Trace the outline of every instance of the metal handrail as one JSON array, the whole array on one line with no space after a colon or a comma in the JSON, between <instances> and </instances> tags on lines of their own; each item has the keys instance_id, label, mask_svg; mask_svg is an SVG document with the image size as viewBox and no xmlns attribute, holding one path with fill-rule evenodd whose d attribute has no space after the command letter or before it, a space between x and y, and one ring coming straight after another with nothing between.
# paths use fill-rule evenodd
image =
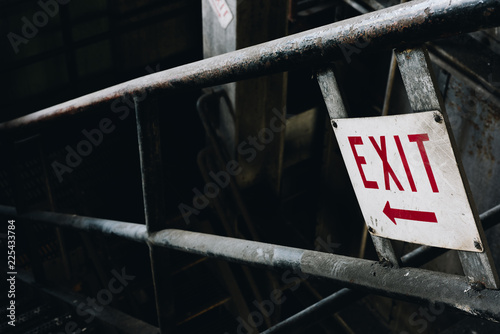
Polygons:
<instances>
[{"instance_id":1,"label":"metal handrail","mask_svg":"<svg viewBox=\"0 0 500 334\"><path fill-rule=\"evenodd\" d=\"M187 89L207 87L307 66L322 66L326 63L343 58L345 49L356 47L360 43L372 51L396 47L405 47L431 40L498 25L500 21L500 0L417 0L250 47L142 77L95 92L4 123L0 123L0 134L28 130L42 126L56 119L70 117L119 100L126 96L134 96L137 115L145 115L139 106L139 102L147 96ZM372 261L294 248L179 230L160 230L155 222L157 217L153 208L144 225L55 213L34 212L17 215L14 208L0 206L0 215L18 216L23 219L42 222L118 236L130 240L147 243L151 248L164 247L248 264L291 269L341 282L345 285L369 290L381 294L412 300L428 300L440 302L463 311L489 319L500 321L500 309L498 305L500 291L487 289L480 291L472 290L466 277L409 268L389 268ZM405 263L417 263L427 256L428 248L422 247L413 255L407 255ZM139 136L142 163L149 163L150 157L159 152L147 151L148 147ZM160 202L155 191L149 193L143 188L145 203L156 205ZM154 165L160 175L159 160L141 168L144 183L149 165ZM144 135L149 136L152 120L144 119ZM155 264L151 255L151 263L154 268L161 263ZM165 328L165 322L160 321L160 327ZM157 302L163 297L157 293ZM162 280L159 272L157 279Z\"/></svg>"},{"instance_id":2,"label":"metal handrail","mask_svg":"<svg viewBox=\"0 0 500 334\"><path fill-rule=\"evenodd\" d=\"M301 66L318 66L323 63L342 58L346 49L369 42L365 49L377 50L418 43L485 28L497 26L500 21L500 3L496 0L479 1L475 0L417 0L373 12L257 45L138 78L68 101L10 121L0 123L0 132L35 125L63 116L75 115L91 108L109 103L126 95L140 95L174 91L182 89L207 87L292 69Z\"/></svg>"},{"instance_id":3,"label":"metal handrail","mask_svg":"<svg viewBox=\"0 0 500 334\"><path fill-rule=\"evenodd\" d=\"M470 288L470 283L467 277L435 272L407 267L396 269L386 266L375 261L360 259L339 255L258 242L174 229L167 229L152 233L148 236L145 225L58 213L44 212L31 212L20 215L23 220L47 223L62 227L98 232L108 235L122 237L129 240L215 258L246 264L262 266L277 269L292 269L299 272L333 280L348 286L366 289L387 296L396 296L410 301L429 300L438 302L493 321L500 321L500 309L498 305L500 291L486 289L479 291ZM430 247L422 246L403 257L404 264L423 264L442 254L445 250L432 251ZM495 226L500 216L500 204L480 216L485 228ZM0 215L15 216L15 208L0 205Z\"/></svg>"}]
</instances>

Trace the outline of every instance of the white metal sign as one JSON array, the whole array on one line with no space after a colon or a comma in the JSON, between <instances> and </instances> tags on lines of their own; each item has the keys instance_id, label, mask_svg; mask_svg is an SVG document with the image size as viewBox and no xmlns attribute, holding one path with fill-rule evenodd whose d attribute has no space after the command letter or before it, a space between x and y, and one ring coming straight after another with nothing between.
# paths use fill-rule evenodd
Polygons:
<instances>
[{"instance_id":1,"label":"white metal sign","mask_svg":"<svg viewBox=\"0 0 500 334\"><path fill-rule=\"evenodd\" d=\"M221 26L225 29L233 19L233 15L226 1L224 0L208 0L218 19Z\"/></svg>"},{"instance_id":2,"label":"white metal sign","mask_svg":"<svg viewBox=\"0 0 500 334\"><path fill-rule=\"evenodd\" d=\"M446 126L440 113L436 111L380 117L337 119L332 121L336 137L365 220L371 233L387 238L445 248L472 251L482 251L481 240L451 144Z\"/></svg>"}]
</instances>

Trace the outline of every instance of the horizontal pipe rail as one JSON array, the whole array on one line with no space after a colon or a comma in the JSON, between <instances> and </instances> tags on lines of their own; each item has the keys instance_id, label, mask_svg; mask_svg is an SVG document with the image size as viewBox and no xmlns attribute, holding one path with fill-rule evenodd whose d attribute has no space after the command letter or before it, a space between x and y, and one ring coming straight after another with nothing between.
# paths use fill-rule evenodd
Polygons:
<instances>
[{"instance_id":1,"label":"horizontal pipe rail","mask_svg":"<svg viewBox=\"0 0 500 334\"><path fill-rule=\"evenodd\" d=\"M145 225L129 223L57 213L38 212L19 215L19 219L25 219L53 224L63 227L70 227L88 231L96 231L154 245L245 264L284 269L291 269L315 276L331 279L344 285L370 291L382 295L415 301L423 300L441 303L490 320L500 321L500 291L486 289L479 291L472 289L466 277L453 275L413 268L391 268L373 261L314 251L193 232L171 229L155 232L147 236ZM481 216L489 220L488 227L499 221L500 205ZM0 205L0 215L15 217L15 208Z\"/></svg>"},{"instance_id":2,"label":"horizontal pipe rail","mask_svg":"<svg viewBox=\"0 0 500 334\"><path fill-rule=\"evenodd\" d=\"M392 268L374 261L333 254L244 240L171 229L153 233L148 240L155 245L172 248L177 250L226 260L249 265L293 270L318 277L327 278L346 286L370 291L381 295L413 301L429 301L433 303L440 303L492 321L500 321L500 291L485 289L478 291L472 289L467 277L408 267L402 268Z\"/></svg>"},{"instance_id":3,"label":"horizontal pipe rail","mask_svg":"<svg viewBox=\"0 0 500 334\"><path fill-rule=\"evenodd\" d=\"M268 334L289 333L298 328L303 327L305 323L309 326L322 319L343 309L347 305L356 301L369 294L364 291L342 288L342 289L328 296L268 329L261 334ZM419 267L433 259L434 259L448 251L448 249L439 248L427 246L421 246L404 255L401 259L402 265L408 267ZM479 215L484 229L486 230L494 226L500 222L500 205L499 205Z\"/></svg>"},{"instance_id":4,"label":"horizontal pipe rail","mask_svg":"<svg viewBox=\"0 0 500 334\"><path fill-rule=\"evenodd\" d=\"M28 115L0 124L0 131L27 127L63 116L78 114L92 107L97 107L129 95L144 97L162 91L166 92L179 89L207 87L292 69L298 66L316 66L322 63L342 58L346 54L352 53L352 48L359 50L360 45L366 49L378 50L392 47L418 43L498 25L500 21L500 0L416 0L310 30L232 52L174 68L135 79L50 107Z\"/></svg>"},{"instance_id":5,"label":"horizontal pipe rail","mask_svg":"<svg viewBox=\"0 0 500 334\"><path fill-rule=\"evenodd\" d=\"M292 69L301 66L317 66L322 63L342 58L354 48L362 47L373 50L418 43L465 32L496 26L500 20L500 0L417 0L251 47L139 78L0 124L0 132L31 128L62 117L68 117L116 101L128 95L143 99L150 95L182 89L206 87ZM377 262L338 255L193 232L170 229L148 234L145 225L71 215L45 212L33 212L19 216L20 218L117 236L130 240L235 262L274 268L291 269L315 276L331 279L344 285L388 296L411 300L423 300L441 303L487 319L500 321L500 291L472 289L466 277L434 272L412 268L390 268ZM440 252L428 247L421 247L403 259L407 263L418 264ZM16 216L14 208L0 206L0 214ZM349 291L341 290L333 300L341 300L349 297Z\"/></svg>"},{"instance_id":6,"label":"horizontal pipe rail","mask_svg":"<svg viewBox=\"0 0 500 334\"><path fill-rule=\"evenodd\" d=\"M7 217L17 217L21 219L33 222L40 222L66 228L72 228L89 232L93 231L102 233L106 235L121 237L128 240L138 242L147 242L147 233L146 226L141 224L123 222L111 220L67 214L39 211L35 211L17 215L15 207L0 205L0 215Z\"/></svg>"}]
</instances>

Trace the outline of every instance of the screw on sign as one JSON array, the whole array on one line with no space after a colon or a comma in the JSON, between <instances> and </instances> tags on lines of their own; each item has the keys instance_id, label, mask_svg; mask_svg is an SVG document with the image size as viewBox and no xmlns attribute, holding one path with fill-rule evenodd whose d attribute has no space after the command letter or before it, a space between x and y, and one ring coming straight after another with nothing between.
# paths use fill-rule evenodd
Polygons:
<instances>
[{"instance_id":1,"label":"screw on sign","mask_svg":"<svg viewBox=\"0 0 500 334\"><path fill-rule=\"evenodd\" d=\"M378 117L335 119L332 123L338 143L359 203L370 232L382 237L433 246L460 250L479 251L474 245L481 240L472 206L460 172L446 125L441 114L435 111L421 113Z\"/></svg>"}]
</instances>

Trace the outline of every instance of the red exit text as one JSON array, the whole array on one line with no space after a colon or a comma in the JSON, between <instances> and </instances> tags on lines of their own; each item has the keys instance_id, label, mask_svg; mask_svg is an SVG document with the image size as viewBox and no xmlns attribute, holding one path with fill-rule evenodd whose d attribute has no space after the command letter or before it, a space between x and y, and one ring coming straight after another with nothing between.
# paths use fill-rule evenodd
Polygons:
<instances>
[{"instance_id":1,"label":"red exit text","mask_svg":"<svg viewBox=\"0 0 500 334\"><path fill-rule=\"evenodd\" d=\"M368 136L369 143L364 142L360 136L350 136L348 138L364 187L370 189L379 189L378 182L367 180L363 168L366 163L365 157L358 154L356 146L368 145L373 147L377 153L382 163L385 187L386 190L390 190L390 179L391 177L399 191L405 191L401 183L387 159L387 153L386 137L390 140L394 140L395 144L411 190L413 192L417 192L417 190L411 170L398 134L393 136L381 136L377 139L372 136ZM420 153L422 164L420 168L424 168L429 181L430 186L433 192L439 192L438 188L426 150L424 142L429 141L429 134L412 134L407 136L410 143L415 143ZM420 166L411 166L418 169Z\"/></svg>"}]
</instances>

